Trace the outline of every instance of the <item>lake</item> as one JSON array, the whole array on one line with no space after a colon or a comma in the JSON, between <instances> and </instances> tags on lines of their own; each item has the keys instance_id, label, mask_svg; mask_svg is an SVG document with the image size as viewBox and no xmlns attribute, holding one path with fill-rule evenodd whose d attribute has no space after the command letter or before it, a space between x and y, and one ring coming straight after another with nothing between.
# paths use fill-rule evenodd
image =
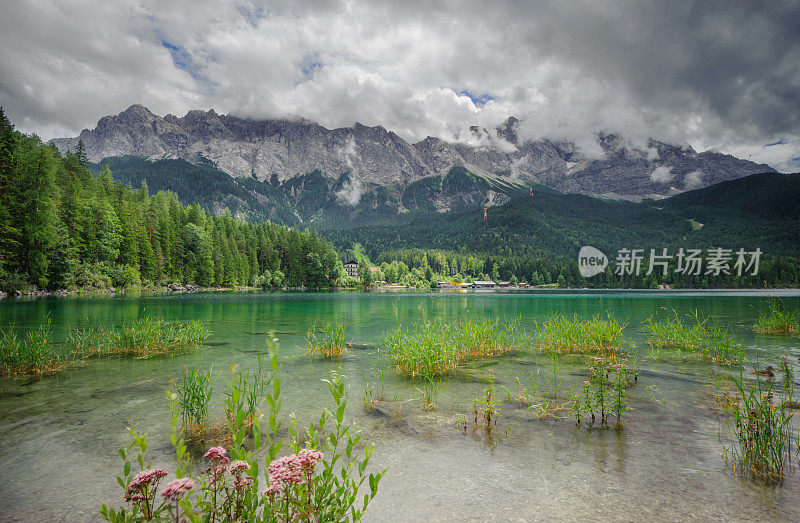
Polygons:
<instances>
[{"instance_id":1,"label":"lake","mask_svg":"<svg viewBox=\"0 0 800 523\"><path fill-rule=\"evenodd\" d=\"M71 327L126 325L144 317L206 321L213 332L202 349L172 358L89 360L42 379L0 379L0 521L95 521L100 504L121 505L123 495L115 479L122 466L116 450L127 443L126 425L133 419L140 431L149 433L152 463L169 468L174 453L169 443L169 408L164 394L188 367L213 367L217 376L211 418L223 419L221 403L232 364L253 370L270 330L279 339L284 415L294 412L299 422L310 421L330 402L324 380L332 370L344 375L349 388L348 419L363 428L365 441L374 445L373 464L389 468L365 519L375 521L530 520L534 519L703 520L800 520L800 478L791 475L782 486L765 486L741 479L726 468L717 436L721 427L714 405L713 366L704 362L658 363L648 359L643 322L653 314L687 314L697 310L727 323L742 340L750 357L765 360L784 354L797 369L800 341L797 337L753 334L752 323L776 296L787 306L800 309L800 292L717 291L550 291L546 292L388 293L216 293L0 301L0 326L27 330L50 318L55 339L62 341ZM472 400L480 395L491 368L499 388L514 388L515 378L538 368L547 377L549 358L525 352L471 363L444 383L433 412L422 411L416 384L397 374L379 340L390 329L434 319L492 318L519 319L524 327L555 312L584 319L608 311L627 323L625 337L637 347L640 374L623 430L576 427L573 419L540 420L513 403L502 405L495 440L465 432L455 424L459 416L471 415ZM308 358L305 334L311 325L331 321L347 322L347 340L357 345L342 361L330 361ZM388 417L364 410L364 376L372 377L378 369L386 372L386 396L401 406L401 415ZM585 366L566 359L562 374L565 384L577 387L585 377Z\"/></svg>"}]
</instances>

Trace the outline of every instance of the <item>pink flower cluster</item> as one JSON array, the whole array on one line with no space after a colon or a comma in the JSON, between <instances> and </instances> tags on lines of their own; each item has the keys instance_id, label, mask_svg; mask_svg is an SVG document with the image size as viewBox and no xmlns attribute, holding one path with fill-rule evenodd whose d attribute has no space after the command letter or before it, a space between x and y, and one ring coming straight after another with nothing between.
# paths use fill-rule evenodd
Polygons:
<instances>
[{"instance_id":1,"label":"pink flower cluster","mask_svg":"<svg viewBox=\"0 0 800 523\"><path fill-rule=\"evenodd\" d=\"M294 453L277 459L272 462L268 468L268 472L270 484L277 482L285 484L296 484L301 482L302 478L302 470L301 465Z\"/></svg>"},{"instance_id":2,"label":"pink flower cluster","mask_svg":"<svg viewBox=\"0 0 800 523\"><path fill-rule=\"evenodd\" d=\"M146 469L136 474L126 489L125 501L143 501L146 497L146 492L151 483L155 487L160 480L168 474L164 469Z\"/></svg>"},{"instance_id":3,"label":"pink flower cluster","mask_svg":"<svg viewBox=\"0 0 800 523\"><path fill-rule=\"evenodd\" d=\"M298 453L297 459L300 463L305 474L313 474L315 468L318 462L321 460L323 455L321 451L314 449L303 449Z\"/></svg>"},{"instance_id":4,"label":"pink flower cluster","mask_svg":"<svg viewBox=\"0 0 800 523\"><path fill-rule=\"evenodd\" d=\"M309 476L313 475L317 463L322 459L323 455L321 451L314 449L303 449L297 455L293 454L279 458L273 461L268 468L269 482L269 486L263 493L263 495L276 494L281 492L283 485L297 484L301 482L304 475Z\"/></svg>"},{"instance_id":5,"label":"pink flower cluster","mask_svg":"<svg viewBox=\"0 0 800 523\"><path fill-rule=\"evenodd\" d=\"M205 454L204 457L207 459L214 460L219 459L223 459L227 460L227 451L224 447L219 446L210 448Z\"/></svg>"},{"instance_id":6,"label":"pink flower cluster","mask_svg":"<svg viewBox=\"0 0 800 523\"><path fill-rule=\"evenodd\" d=\"M250 468L250 466L246 461L238 460L231 463L229 469L230 473L234 478L234 487L238 492L242 492L252 485L253 479L251 476L247 475L243 477L244 472Z\"/></svg>"},{"instance_id":7,"label":"pink flower cluster","mask_svg":"<svg viewBox=\"0 0 800 523\"><path fill-rule=\"evenodd\" d=\"M173 501L190 491L195 487L194 481L190 478L180 478L172 481L160 492L163 497Z\"/></svg>"}]
</instances>

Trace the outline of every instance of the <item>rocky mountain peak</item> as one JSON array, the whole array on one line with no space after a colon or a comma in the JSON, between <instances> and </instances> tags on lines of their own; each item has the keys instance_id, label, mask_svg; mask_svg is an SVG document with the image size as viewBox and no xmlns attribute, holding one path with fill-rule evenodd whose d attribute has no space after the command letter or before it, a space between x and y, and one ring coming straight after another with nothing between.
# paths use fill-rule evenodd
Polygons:
<instances>
[{"instance_id":1,"label":"rocky mountain peak","mask_svg":"<svg viewBox=\"0 0 800 523\"><path fill-rule=\"evenodd\" d=\"M448 172L453 166L463 166L473 173L486 178L505 177L517 183L537 182L561 191L631 198L666 195L760 172L774 171L769 167L717 153L699 153L688 147L651 140L645 152L629 149L622 137L612 133L601 133L597 139L605 154L603 159L586 160L573 143L567 141L523 140L519 134L519 119L510 117L491 132L482 127L470 126L471 144L450 142L430 136L414 144L379 125L370 127L358 122L349 128L329 129L306 119L257 120L218 114L213 110L192 110L182 117L171 115L159 116L137 103L117 115L103 117L95 128L81 133L89 159L95 162L107 157L129 155L153 158L182 158L192 162L209 159L230 176L284 181L317 170L330 181L339 179L344 173L368 187L387 186L404 186L421 178ZM76 149L78 137L52 140L60 150Z\"/></svg>"}]
</instances>

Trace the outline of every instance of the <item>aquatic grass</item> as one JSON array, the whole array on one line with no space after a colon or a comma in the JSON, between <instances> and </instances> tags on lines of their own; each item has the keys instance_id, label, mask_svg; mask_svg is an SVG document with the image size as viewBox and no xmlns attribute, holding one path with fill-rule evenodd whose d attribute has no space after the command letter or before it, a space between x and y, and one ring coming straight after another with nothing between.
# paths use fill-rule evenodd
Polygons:
<instances>
[{"instance_id":1,"label":"aquatic grass","mask_svg":"<svg viewBox=\"0 0 800 523\"><path fill-rule=\"evenodd\" d=\"M776 334L795 335L800 334L800 310L789 310L784 307L779 302L772 302L768 312L760 314L754 325L754 331L761 333Z\"/></svg>"},{"instance_id":2,"label":"aquatic grass","mask_svg":"<svg viewBox=\"0 0 800 523\"><path fill-rule=\"evenodd\" d=\"M669 319L657 321L651 317L645 321L645 325L651 350L650 356L658 361L670 358L698 359L726 366L734 365L740 363L743 357L743 347L740 341L729 332L729 327L718 320L707 317L702 319L697 311L687 315L685 320L673 310L673 316Z\"/></svg>"},{"instance_id":3,"label":"aquatic grass","mask_svg":"<svg viewBox=\"0 0 800 523\"><path fill-rule=\"evenodd\" d=\"M523 347L516 332L519 328L518 322L501 322L484 319L449 322L438 320L407 328L399 327L385 334L382 339L382 344L388 349L398 371L411 376L433 377L448 374L465 362L479 358L499 355L517 351Z\"/></svg>"},{"instance_id":4,"label":"aquatic grass","mask_svg":"<svg viewBox=\"0 0 800 523\"><path fill-rule=\"evenodd\" d=\"M627 324L621 323L611 314L607 312L605 318L600 315L593 316L591 320L583 321L578 320L576 316L571 319L559 314L551 316L540 323L535 323L536 337L536 342L540 350L544 352L555 352L560 354L573 353L589 353L612 354L625 348L623 332Z\"/></svg>"},{"instance_id":5,"label":"aquatic grass","mask_svg":"<svg viewBox=\"0 0 800 523\"><path fill-rule=\"evenodd\" d=\"M550 387L550 391L547 395L550 399L557 400L559 396L560 389L562 385L562 382L559 377L560 372L563 366L558 357L558 352L551 350L550 357L553 372L552 379L548 378L547 381Z\"/></svg>"},{"instance_id":6,"label":"aquatic grass","mask_svg":"<svg viewBox=\"0 0 800 523\"><path fill-rule=\"evenodd\" d=\"M76 329L68 335L68 345L76 357L86 358L93 357L110 357L131 356L141 358L169 355L194 349L202 345L206 338L210 335L210 331L204 322L196 320L180 322L168 322L161 319L143 318L133 323L112 328Z\"/></svg>"},{"instance_id":7,"label":"aquatic grass","mask_svg":"<svg viewBox=\"0 0 800 523\"><path fill-rule=\"evenodd\" d=\"M13 326L0 332L0 374L12 376L23 375L43 375L59 371L70 362L69 355L61 348L56 347L52 340L51 321L48 316L43 324L37 328L29 331L23 336L18 335Z\"/></svg>"},{"instance_id":8,"label":"aquatic grass","mask_svg":"<svg viewBox=\"0 0 800 523\"><path fill-rule=\"evenodd\" d=\"M435 409L436 405L435 401L438 395L444 388L441 380L435 379L431 377L425 377L420 382L420 386L415 388L420 394L420 399L423 411L431 411Z\"/></svg>"},{"instance_id":9,"label":"aquatic grass","mask_svg":"<svg viewBox=\"0 0 800 523\"><path fill-rule=\"evenodd\" d=\"M178 405L180 409L180 416L185 427L193 427L203 433L211 409L209 408L214 386L213 368L206 369L186 368L182 382L177 388Z\"/></svg>"},{"instance_id":10,"label":"aquatic grass","mask_svg":"<svg viewBox=\"0 0 800 523\"><path fill-rule=\"evenodd\" d=\"M757 374L754 380L746 377L742 366L737 374L731 376L734 393L731 398L723 403L725 409L728 433L732 437L731 444L723 446L723 455L732 467L734 472L747 478L772 483L780 483L793 468L792 460L797 457L792 446L797 444L798 437L790 422L793 414L788 408L793 390L793 385L787 388L777 385L773 379L763 379Z\"/></svg>"},{"instance_id":11,"label":"aquatic grass","mask_svg":"<svg viewBox=\"0 0 800 523\"><path fill-rule=\"evenodd\" d=\"M507 400L516 402L522 405L528 406L534 403L538 392L542 391L542 385L539 368L535 372L530 370L527 374L523 374L522 378L515 375L516 391L512 392L508 387L503 386L507 392Z\"/></svg>"},{"instance_id":12,"label":"aquatic grass","mask_svg":"<svg viewBox=\"0 0 800 523\"><path fill-rule=\"evenodd\" d=\"M345 332L346 324L330 322L323 324L318 330L314 324L308 331L306 335L306 339L309 347L309 354L320 356L327 358L336 359L343 357L349 351L346 339Z\"/></svg>"},{"instance_id":13,"label":"aquatic grass","mask_svg":"<svg viewBox=\"0 0 800 523\"><path fill-rule=\"evenodd\" d=\"M368 380L362 373L361 376L365 386L364 397L364 402L365 408L369 411L375 410L374 409L376 402L385 401L385 375L383 370L379 370L375 372L373 381Z\"/></svg>"}]
</instances>

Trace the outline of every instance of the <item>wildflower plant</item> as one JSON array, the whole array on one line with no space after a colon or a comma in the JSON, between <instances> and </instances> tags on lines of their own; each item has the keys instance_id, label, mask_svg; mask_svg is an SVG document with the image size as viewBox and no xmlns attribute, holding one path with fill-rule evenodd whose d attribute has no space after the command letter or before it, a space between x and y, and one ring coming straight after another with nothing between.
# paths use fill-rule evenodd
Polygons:
<instances>
[{"instance_id":1,"label":"wildflower plant","mask_svg":"<svg viewBox=\"0 0 800 523\"><path fill-rule=\"evenodd\" d=\"M590 425L595 424L597 413L600 417L600 427L608 427L608 420L611 415L616 415L618 427L620 426L623 413L629 409L629 396L628 389L637 381L635 368L628 360L618 361L608 358L592 357L590 361L589 379L583 381L579 393L571 392L571 407L578 426L580 426L584 415L590 418Z\"/></svg>"},{"instance_id":2,"label":"wildflower plant","mask_svg":"<svg viewBox=\"0 0 800 523\"><path fill-rule=\"evenodd\" d=\"M356 428L345 423L346 396L344 383L334 374L326 382L334 404L323 410L318 422L310 424L304 432L298 431L294 423L288 424L288 436L281 436L283 425L279 418L281 407L277 352L270 341L271 392L263 396L269 410L253 419L252 438L245 447L247 406L236 398L242 395L239 379L229 381L231 403L228 427L232 438L229 447L212 447L204 454L205 468L199 478L191 478L186 445L177 426L180 415L177 394L169 393L173 413L171 439L176 452L175 467L176 480L171 481L157 496L153 496L153 481L163 479L167 473L152 473L154 480L148 483L147 498L154 501L146 507L131 498L127 506L117 510L101 507L100 515L108 521L121 522L163 519L217 522L226 521L260 521L271 522L360 520L377 491L385 469L367 473L372 451L372 446L366 446L360 457L356 451L362 437ZM138 448L140 465L145 471L146 436L131 432L133 443L120 452L125 464L124 475L118 478L121 486L127 491L135 478L130 472L129 452ZM256 456L264 456L264 474ZM281 456L287 441L290 452ZM363 494L363 502L357 503L358 494Z\"/></svg>"}]
</instances>

